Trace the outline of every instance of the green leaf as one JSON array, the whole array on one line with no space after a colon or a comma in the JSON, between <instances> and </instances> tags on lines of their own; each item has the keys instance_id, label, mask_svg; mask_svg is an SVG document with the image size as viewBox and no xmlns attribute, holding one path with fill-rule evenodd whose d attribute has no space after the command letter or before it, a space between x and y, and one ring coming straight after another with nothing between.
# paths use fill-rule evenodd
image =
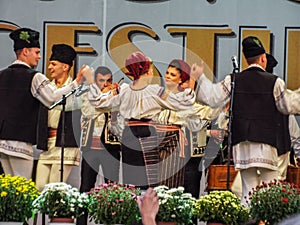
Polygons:
<instances>
[{"instance_id":1,"label":"green leaf","mask_svg":"<svg viewBox=\"0 0 300 225\"><path fill-rule=\"evenodd\" d=\"M20 34L19 38L22 40L26 41L26 42L30 43L30 41L28 40L30 37L30 36L27 31L21 31Z\"/></svg>"}]
</instances>

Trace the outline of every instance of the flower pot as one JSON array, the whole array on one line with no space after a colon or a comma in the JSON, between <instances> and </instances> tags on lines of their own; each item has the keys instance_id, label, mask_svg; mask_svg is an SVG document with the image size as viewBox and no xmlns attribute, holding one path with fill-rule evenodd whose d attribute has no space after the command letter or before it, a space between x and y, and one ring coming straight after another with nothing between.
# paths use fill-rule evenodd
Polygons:
<instances>
[{"instance_id":1,"label":"flower pot","mask_svg":"<svg viewBox=\"0 0 300 225\"><path fill-rule=\"evenodd\" d=\"M49 225L71 225L75 224L74 221L74 219L72 218L51 218L50 221Z\"/></svg>"},{"instance_id":2,"label":"flower pot","mask_svg":"<svg viewBox=\"0 0 300 225\"><path fill-rule=\"evenodd\" d=\"M3 222L1 220L0 225L23 225L23 222L5 222L7 221Z\"/></svg>"},{"instance_id":3,"label":"flower pot","mask_svg":"<svg viewBox=\"0 0 300 225\"><path fill-rule=\"evenodd\" d=\"M157 222L157 225L176 225L176 222L164 222L161 221Z\"/></svg>"}]
</instances>

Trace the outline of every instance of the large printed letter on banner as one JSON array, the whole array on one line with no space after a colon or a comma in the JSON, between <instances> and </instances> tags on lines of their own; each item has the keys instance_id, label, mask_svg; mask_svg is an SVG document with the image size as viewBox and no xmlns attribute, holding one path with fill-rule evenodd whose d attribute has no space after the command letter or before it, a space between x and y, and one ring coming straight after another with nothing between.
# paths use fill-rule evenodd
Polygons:
<instances>
[{"instance_id":1,"label":"large printed letter on banner","mask_svg":"<svg viewBox=\"0 0 300 225\"><path fill-rule=\"evenodd\" d=\"M122 24L110 32L107 38L109 42L107 49L111 57L117 66L125 73L126 69L124 68L126 57L132 53L136 51L142 51L136 47L132 40L133 35L142 34L146 35L154 39L154 40L158 39L156 34L148 25L142 24L131 23L129 24ZM155 68L153 68L155 76L159 76L159 71ZM160 82L159 80L155 79L154 80L155 83Z\"/></svg>"},{"instance_id":2,"label":"large printed letter on banner","mask_svg":"<svg viewBox=\"0 0 300 225\"><path fill-rule=\"evenodd\" d=\"M218 53L216 45L217 45L215 36L223 34L228 35L233 35L232 30L228 28L224 29L218 29L214 27L202 28L204 27L198 28L189 28L182 26L179 28L168 28L167 31L171 34L176 34L180 33L186 35L186 61L191 65L194 63L200 64L200 60L203 60L208 68L206 66L204 71L206 75L207 75L209 79L213 80L213 72L215 73L214 69L215 61L215 54Z\"/></svg>"},{"instance_id":3,"label":"large printed letter on banner","mask_svg":"<svg viewBox=\"0 0 300 225\"><path fill-rule=\"evenodd\" d=\"M86 54L96 55L96 51L93 47L89 45L82 47L78 47L79 43L79 38L78 37L80 33L88 33L101 34L101 32L97 26L87 25L79 25L74 24L70 25L62 24L46 24L45 29L47 40L45 40L46 44L46 50L47 48L46 54L44 54L45 58L44 60L45 64L43 65L48 65L51 52L52 45L55 44L62 43L67 44L73 47L77 53ZM71 71L71 75L73 76L73 74L76 68L76 62L73 67L73 71ZM45 74L49 77L47 73Z\"/></svg>"}]
</instances>

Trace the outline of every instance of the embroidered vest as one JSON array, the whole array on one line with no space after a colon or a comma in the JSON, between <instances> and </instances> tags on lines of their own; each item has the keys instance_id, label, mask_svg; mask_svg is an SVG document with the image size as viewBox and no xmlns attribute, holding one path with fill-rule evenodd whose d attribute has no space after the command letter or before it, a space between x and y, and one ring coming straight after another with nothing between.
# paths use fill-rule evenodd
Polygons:
<instances>
[{"instance_id":1,"label":"embroidered vest","mask_svg":"<svg viewBox=\"0 0 300 225\"><path fill-rule=\"evenodd\" d=\"M31 95L31 83L36 71L21 64L14 64L5 69L0 72L0 139L7 140L12 140L25 142L33 144L36 144L37 122L39 104L40 104L38 100Z\"/></svg>"},{"instance_id":2,"label":"embroidered vest","mask_svg":"<svg viewBox=\"0 0 300 225\"><path fill-rule=\"evenodd\" d=\"M249 141L268 144L277 148L278 156L290 150L291 145L288 124L288 116L280 113L276 107L273 95L273 91L277 76L273 75L255 67L246 70L240 73L236 74L234 95L233 110L232 133L232 144L234 145L244 141Z\"/></svg>"},{"instance_id":3,"label":"embroidered vest","mask_svg":"<svg viewBox=\"0 0 300 225\"><path fill-rule=\"evenodd\" d=\"M80 124L81 111L79 110L75 110L73 111L69 111L65 112L65 136L64 147L79 147L80 139L80 135L81 131ZM39 113L38 134L37 148L43 150L48 150L48 145L47 147L48 139L48 108L42 105L41 105ZM62 115L61 113L57 130L56 141L56 146L60 147L62 146L61 142L62 132Z\"/></svg>"}]
</instances>

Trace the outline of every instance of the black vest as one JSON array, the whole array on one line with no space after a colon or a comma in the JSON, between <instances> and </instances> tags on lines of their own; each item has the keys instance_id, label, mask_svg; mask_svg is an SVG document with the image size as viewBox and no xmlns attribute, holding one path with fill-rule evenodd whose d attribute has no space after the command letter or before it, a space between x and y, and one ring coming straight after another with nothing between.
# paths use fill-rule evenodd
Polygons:
<instances>
[{"instance_id":1,"label":"black vest","mask_svg":"<svg viewBox=\"0 0 300 225\"><path fill-rule=\"evenodd\" d=\"M233 105L232 138L232 144L234 145L244 141L249 141L268 144L276 148L279 155L283 154L290 150L291 145L288 122L288 115L284 115L279 112L276 107L273 95L273 91L277 76L268 73L257 67L252 67L240 73L236 74Z\"/></svg>"},{"instance_id":2,"label":"black vest","mask_svg":"<svg viewBox=\"0 0 300 225\"><path fill-rule=\"evenodd\" d=\"M77 109L79 110L69 111L65 112L65 132L64 147L79 147L81 130L80 125L81 110ZM39 112L38 135L37 148L43 150L48 150L48 111L49 111L47 107L41 105ZM56 144L57 148L62 146L61 142L62 132L62 113L60 116L58 127L57 129Z\"/></svg>"},{"instance_id":3,"label":"black vest","mask_svg":"<svg viewBox=\"0 0 300 225\"><path fill-rule=\"evenodd\" d=\"M36 71L24 65L20 64L14 64L5 69L0 72L0 139L7 140L12 140L25 142L33 144L37 143L36 142L36 132L38 112L39 104L40 104L38 100L32 96L31 91L31 85L34 74L35 75Z\"/></svg>"},{"instance_id":4,"label":"black vest","mask_svg":"<svg viewBox=\"0 0 300 225\"><path fill-rule=\"evenodd\" d=\"M109 120L115 122L116 122L116 118L110 113L105 112L104 114L105 118L105 122L103 126L103 130L100 139L101 144L105 149L110 150L120 150L120 143L117 136L110 131L108 126ZM82 133L83 131L82 137L83 143L81 143L83 148L89 148L91 147L93 134L95 127L95 119L90 119L84 118L85 121L83 126L82 127Z\"/></svg>"}]
</instances>

